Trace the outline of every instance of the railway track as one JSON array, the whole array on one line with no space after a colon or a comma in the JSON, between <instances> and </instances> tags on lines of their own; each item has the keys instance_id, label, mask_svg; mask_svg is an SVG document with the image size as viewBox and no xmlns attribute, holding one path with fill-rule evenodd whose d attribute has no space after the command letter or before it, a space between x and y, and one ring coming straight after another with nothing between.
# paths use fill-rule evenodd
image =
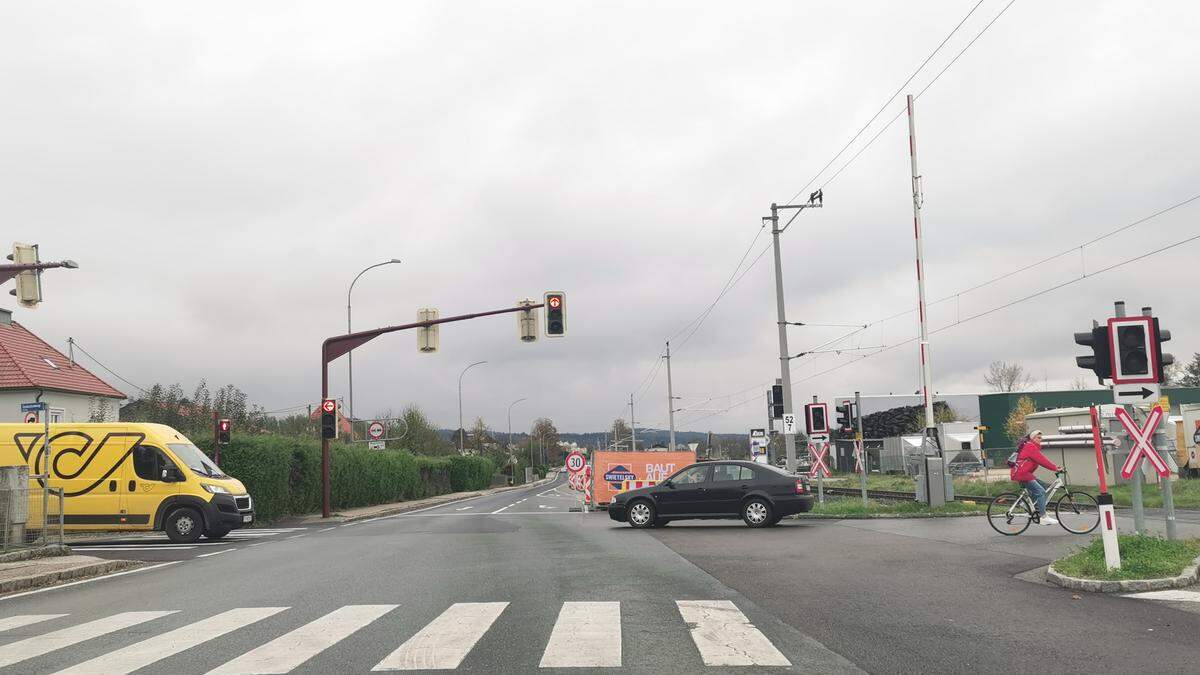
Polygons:
<instances>
[{"instance_id":1,"label":"railway track","mask_svg":"<svg viewBox=\"0 0 1200 675\"><path fill-rule=\"evenodd\" d=\"M915 493L911 492L883 490L872 490L867 491L868 498L899 501L903 500L912 501L916 499ZM829 495L846 496L861 496L861 488L824 487L824 492ZM955 501L968 501L985 503L991 501L992 497L977 495L955 495Z\"/></svg>"}]
</instances>

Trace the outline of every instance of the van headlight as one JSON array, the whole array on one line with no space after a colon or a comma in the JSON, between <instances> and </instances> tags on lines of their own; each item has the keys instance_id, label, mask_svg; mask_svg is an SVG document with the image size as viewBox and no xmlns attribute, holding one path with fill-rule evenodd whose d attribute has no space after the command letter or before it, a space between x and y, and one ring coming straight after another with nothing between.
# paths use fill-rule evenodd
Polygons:
<instances>
[{"instance_id":1,"label":"van headlight","mask_svg":"<svg viewBox=\"0 0 1200 675\"><path fill-rule=\"evenodd\" d=\"M207 491L214 494L230 494L230 491L224 487L219 485L211 484L201 483L201 486Z\"/></svg>"}]
</instances>

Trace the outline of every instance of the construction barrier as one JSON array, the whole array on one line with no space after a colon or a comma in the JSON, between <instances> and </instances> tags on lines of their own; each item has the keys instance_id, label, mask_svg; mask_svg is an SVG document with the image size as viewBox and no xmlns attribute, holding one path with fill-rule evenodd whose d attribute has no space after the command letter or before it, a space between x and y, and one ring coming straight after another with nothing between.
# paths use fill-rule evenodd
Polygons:
<instances>
[{"instance_id":1,"label":"construction barrier","mask_svg":"<svg viewBox=\"0 0 1200 675\"><path fill-rule=\"evenodd\" d=\"M618 493L620 493L635 489L638 489L655 485L659 482L655 480L626 480L622 482L621 487Z\"/></svg>"},{"instance_id":2,"label":"construction barrier","mask_svg":"<svg viewBox=\"0 0 1200 675\"><path fill-rule=\"evenodd\" d=\"M582 475L582 484L584 495L584 500L585 504L592 504L593 481L592 472L592 467L589 465L584 467L584 470L580 472Z\"/></svg>"},{"instance_id":3,"label":"construction barrier","mask_svg":"<svg viewBox=\"0 0 1200 675\"><path fill-rule=\"evenodd\" d=\"M594 468L593 505L607 505L622 489L623 484L627 481L662 481L679 470L696 462L695 453L690 451L662 452L653 451L631 452L615 452L599 451L594 453L592 464Z\"/></svg>"}]
</instances>

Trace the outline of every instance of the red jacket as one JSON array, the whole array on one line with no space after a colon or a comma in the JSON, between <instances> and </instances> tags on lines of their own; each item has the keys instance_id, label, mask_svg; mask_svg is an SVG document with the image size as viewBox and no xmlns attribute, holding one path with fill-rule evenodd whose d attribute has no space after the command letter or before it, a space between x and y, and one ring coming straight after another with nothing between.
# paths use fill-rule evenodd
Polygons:
<instances>
[{"instance_id":1,"label":"red jacket","mask_svg":"<svg viewBox=\"0 0 1200 675\"><path fill-rule=\"evenodd\" d=\"M1040 444L1032 440L1026 440L1019 449L1017 465L1012 471L1012 480L1019 482L1027 482L1035 479L1035 470L1040 466L1052 471L1058 471L1059 467L1045 457L1041 450Z\"/></svg>"}]
</instances>

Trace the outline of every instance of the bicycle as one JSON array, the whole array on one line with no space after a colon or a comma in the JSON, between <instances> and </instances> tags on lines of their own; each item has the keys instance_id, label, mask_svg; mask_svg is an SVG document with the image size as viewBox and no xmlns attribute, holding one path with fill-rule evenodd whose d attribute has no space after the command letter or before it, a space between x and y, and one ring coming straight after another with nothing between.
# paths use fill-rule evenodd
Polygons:
<instances>
[{"instance_id":1,"label":"bicycle","mask_svg":"<svg viewBox=\"0 0 1200 675\"><path fill-rule=\"evenodd\" d=\"M1003 493L992 499L987 510L988 522L998 533L1008 536L1014 536L1023 533L1031 523L1040 522L1035 503L1027 488L1018 493ZM1054 513L1060 524L1067 531L1076 534L1086 534L1098 527L1100 519L1098 503L1095 497L1085 492L1068 490L1054 502ZM1058 471L1054 482L1047 489L1047 505L1058 491L1067 487L1066 471Z\"/></svg>"}]
</instances>

